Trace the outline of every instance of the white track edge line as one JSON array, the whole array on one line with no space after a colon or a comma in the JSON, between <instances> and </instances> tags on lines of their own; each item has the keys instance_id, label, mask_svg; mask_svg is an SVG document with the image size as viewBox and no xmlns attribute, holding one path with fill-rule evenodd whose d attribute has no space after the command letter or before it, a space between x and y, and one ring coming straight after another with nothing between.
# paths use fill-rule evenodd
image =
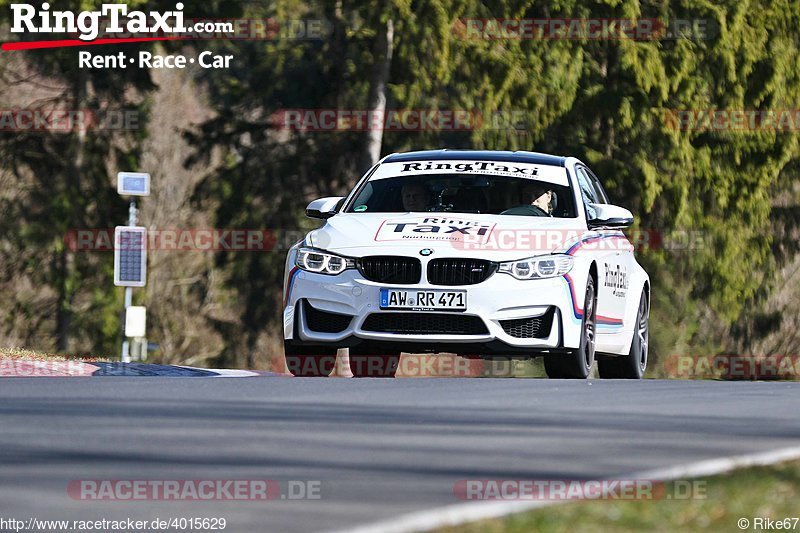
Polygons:
<instances>
[{"instance_id":1,"label":"white track edge line","mask_svg":"<svg viewBox=\"0 0 800 533\"><path fill-rule=\"evenodd\" d=\"M426 531L445 526L454 526L473 521L495 518L557 504L569 503L569 501L485 501L454 504L432 509L403 515L390 519L343 530L352 533L402 533ZM800 445L776 450L699 461L675 466L614 476L614 479L645 479L662 481L718 475L740 468L755 466L765 466L800 458Z\"/></svg>"},{"instance_id":2,"label":"white track edge line","mask_svg":"<svg viewBox=\"0 0 800 533\"><path fill-rule=\"evenodd\" d=\"M217 375L213 376L209 377L257 377L260 375L258 373L244 370L232 369L200 369L206 371L213 372Z\"/></svg>"}]
</instances>

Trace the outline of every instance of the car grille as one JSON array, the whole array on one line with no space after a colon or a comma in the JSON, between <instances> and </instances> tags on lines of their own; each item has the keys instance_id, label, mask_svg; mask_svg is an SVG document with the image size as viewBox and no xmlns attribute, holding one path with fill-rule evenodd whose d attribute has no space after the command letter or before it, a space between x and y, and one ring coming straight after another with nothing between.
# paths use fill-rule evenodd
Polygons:
<instances>
[{"instance_id":1,"label":"car grille","mask_svg":"<svg viewBox=\"0 0 800 533\"><path fill-rule=\"evenodd\" d=\"M545 338L549 336L552 326L555 309L551 308L544 314L540 316L520 319L504 320L499 321L502 328L509 335L516 338Z\"/></svg>"},{"instance_id":2,"label":"car grille","mask_svg":"<svg viewBox=\"0 0 800 533\"><path fill-rule=\"evenodd\" d=\"M488 331L483 321L478 316L428 313L398 313L389 312L369 314L362 327L363 331L404 334L437 334L476 335L487 334Z\"/></svg>"},{"instance_id":3,"label":"car grille","mask_svg":"<svg viewBox=\"0 0 800 533\"><path fill-rule=\"evenodd\" d=\"M324 311L315 308L309 304L307 300L303 300L305 318L307 327L313 331L327 333L338 333L344 331L349 325L353 317L349 315Z\"/></svg>"},{"instance_id":4,"label":"car grille","mask_svg":"<svg viewBox=\"0 0 800 533\"><path fill-rule=\"evenodd\" d=\"M432 260L428 263L427 274L429 283L437 285L469 285L481 283L487 279L495 272L497 265L489 261L477 259L446 258Z\"/></svg>"},{"instance_id":5,"label":"car grille","mask_svg":"<svg viewBox=\"0 0 800 533\"><path fill-rule=\"evenodd\" d=\"M421 276L421 264L419 260L415 258L399 256L369 256L358 259L358 270L365 279L381 283L410 284L419 283Z\"/></svg>"}]
</instances>

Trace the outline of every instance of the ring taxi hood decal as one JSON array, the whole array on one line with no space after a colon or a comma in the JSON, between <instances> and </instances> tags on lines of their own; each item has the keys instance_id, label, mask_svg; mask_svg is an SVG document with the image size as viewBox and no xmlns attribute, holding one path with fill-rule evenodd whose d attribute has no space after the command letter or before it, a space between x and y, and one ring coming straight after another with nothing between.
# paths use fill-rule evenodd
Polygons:
<instances>
[{"instance_id":1,"label":"ring taxi hood decal","mask_svg":"<svg viewBox=\"0 0 800 533\"><path fill-rule=\"evenodd\" d=\"M435 241L474 241L478 243L486 243L496 223L489 221L472 220L466 217L441 215L434 214L418 217L405 217L394 219L387 219L382 222L375 234L374 241L398 241L410 239L419 239Z\"/></svg>"},{"instance_id":2,"label":"ring taxi hood decal","mask_svg":"<svg viewBox=\"0 0 800 533\"><path fill-rule=\"evenodd\" d=\"M617 231L602 235L579 226L576 219L505 216L474 214L461 215L452 213L341 213L327 220L325 225L309 234L308 245L354 256L378 254L376 243L386 247L380 252L417 255L421 248L430 247L438 256L447 253L462 257L484 257L490 252L493 260L501 261L554 252L577 254L587 253L600 249L621 250L631 246L622 232Z\"/></svg>"},{"instance_id":3,"label":"ring taxi hood decal","mask_svg":"<svg viewBox=\"0 0 800 533\"><path fill-rule=\"evenodd\" d=\"M464 160L439 160L433 161L422 160L417 161L382 163L371 177L369 181L405 176L433 174L471 174L492 175L532 179L564 186L568 186L567 168L558 166L513 162L484 161Z\"/></svg>"}]
</instances>

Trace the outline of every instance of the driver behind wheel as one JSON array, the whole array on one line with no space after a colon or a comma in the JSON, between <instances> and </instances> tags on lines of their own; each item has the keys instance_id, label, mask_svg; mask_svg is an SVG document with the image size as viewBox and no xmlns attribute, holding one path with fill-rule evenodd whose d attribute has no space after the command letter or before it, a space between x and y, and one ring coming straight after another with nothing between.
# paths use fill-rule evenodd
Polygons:
<instances>
[{"instance_id":1,"label":"driver behind wheel","mask_svg":"<svg viewBox=\"0 0 800 533\"><path fill-rule=\"evenodd\" d=\"M401 192L403 207L407 212L424 212L428 210L429 194L427 189L422 183L408 183L403 185Z\"/></svg>"},{"instance_id":2,"label":"driver behind wheel","mask_svg":"<svg viewBox=\"0 0 800 533\"><path fill-rule=\"evenodd\" d=\"M510 208L500 213L502 215L539 216L550 217L553 209L552 204L555 197L554 192L542 184L536 183L523 185L522 194L524 204Z\"/></svg>"}]
</instances>

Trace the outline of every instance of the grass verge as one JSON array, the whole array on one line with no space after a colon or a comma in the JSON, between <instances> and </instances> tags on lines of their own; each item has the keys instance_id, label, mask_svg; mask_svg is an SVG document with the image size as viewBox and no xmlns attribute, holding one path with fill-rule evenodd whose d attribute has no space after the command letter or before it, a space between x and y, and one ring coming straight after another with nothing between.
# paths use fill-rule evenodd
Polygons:
<instances>
[{"instance_id":1,"label":"grass verge","mask_svg":"<svg viewBox=\"0 0 800 533\"><path fill-rule=\"evenodd\" d=\"M87 362L102 361L107 361L107 359L74 355L55 354L19 348L0 348L0 358L8 359L34 361L83 361Z\"/></svg>"},{"instance_id":2,"label":"grass verge","mask_svg":"<svg viewBox=\"0 0 800 533\"><path fill-rule=\"evenodd\" d=\"M763 521L764 527L756 527L758 518L776 520L800 516L800 461L792 461L767 467L755 467L738 470L731 473L696 480L697 496L690 499L664 499L629 501L598 500L566 503L502 518L481 521L439 530L440 532L509 533L537 531L555 532L598 531L638 532L645 531L671 532L676 531L747 531L768 530L767 523ZM800 519L771 529L786 529L800 531ZM687 484L679 481L665 483L664 495L676 494L676 483ZM742 517L749 522L743 529L737 524Z\"/></svg>"}]
</instances>

